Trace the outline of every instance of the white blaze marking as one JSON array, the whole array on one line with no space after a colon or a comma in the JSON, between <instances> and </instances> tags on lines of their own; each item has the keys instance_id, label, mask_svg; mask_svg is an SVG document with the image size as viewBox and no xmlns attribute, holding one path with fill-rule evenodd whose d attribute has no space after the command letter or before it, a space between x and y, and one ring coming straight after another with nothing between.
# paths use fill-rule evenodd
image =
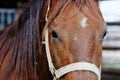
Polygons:
<instances>
[{"instance_id":1,"label":"white blaze marking","mask_svg":"<svg viewBox=\"0 0 120 80\"><path fill-rule=\"evenodd\" d=\"M87 18L83 18L83 21L82 19L81 24L83 28L87 27L88 23L87 25Z\"/></svg>"}]
</instances>

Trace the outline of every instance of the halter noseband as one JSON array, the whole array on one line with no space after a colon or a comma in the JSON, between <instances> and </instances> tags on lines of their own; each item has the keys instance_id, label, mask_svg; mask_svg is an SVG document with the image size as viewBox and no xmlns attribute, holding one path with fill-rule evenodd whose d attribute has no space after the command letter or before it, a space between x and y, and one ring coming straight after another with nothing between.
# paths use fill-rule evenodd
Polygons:
<instances>
[{"instance_id":1,"label":"halter noseband","mask_svg":"<svg viewBox=\"0 0 120 80\"><path fill-rule=\"evenodd\" d=\"M49 69L51 73L53 76L53 80L58 80L59 79L64 75L70 72L78 70L90 71L94 73L98 76L98 80L100 80L101 76L101 67L100 65L100 69L94 64L86 62L78 62L70 64L67 65L58 69L55 68L53 64L52 59L50 54L49 43L48 29L49 28L45 29L45 41L41 43L45 44L45 46L47 58ZM47 17L48 13L50 8L49 9L50 4L50 0L48 3L48 7L46 15L46 22L48 20Z\"/></svg>"}]
</instances>

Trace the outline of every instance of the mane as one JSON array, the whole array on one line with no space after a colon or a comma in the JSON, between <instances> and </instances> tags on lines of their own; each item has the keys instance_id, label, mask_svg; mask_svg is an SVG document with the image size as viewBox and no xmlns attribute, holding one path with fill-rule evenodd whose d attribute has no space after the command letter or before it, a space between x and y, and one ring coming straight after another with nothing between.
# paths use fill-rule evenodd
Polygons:
<instances>
[{"instance_id":1,"label":"mane","mask_svg":"<svg viewBox=\"0 0 120 80\"><path fill-rule=\"evenodd\" d=\"M37 57L39 56L41 57L42 55L41 35L42 30L44 27L45 21L46 20L42 19L42 12L43 6L45 2L45 0L35 0L33 1L28 3L24 8L22 13L21 13L19 18L6 28L5 29L0 31L0 76L0 80L17 80L15 79L26 80L31 79L38 80L39 78L39 74L38 76L39 70L37 72L37 62L38 64L41 58L39 58ZM42 65L42 60L41 63ZM41 66L40 63L39 65Z\"/></svg>"}]
</instances>

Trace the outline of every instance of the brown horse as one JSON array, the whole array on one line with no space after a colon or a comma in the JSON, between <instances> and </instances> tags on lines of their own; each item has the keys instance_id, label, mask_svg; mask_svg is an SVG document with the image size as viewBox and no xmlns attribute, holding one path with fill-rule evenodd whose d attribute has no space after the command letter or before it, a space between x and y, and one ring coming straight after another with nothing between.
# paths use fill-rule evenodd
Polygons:
<instances>
[{"instance_id":1,"label":"brown horse","mask_svg":"<svg viewBox=\"0 0 120 80\"><path fill-rule=\"evenodd\" d=\"M0 80L50 80L54 79L67 80L100 80L100 72L98 68L100 67L101 63L102 40L106 31L105 23L98 7L98 1L96 0L31 0L24 8L19 18L6 28L5 29L0 31ZM50 72L49 70L50 67Z\"/></svg>"}]
</instances>

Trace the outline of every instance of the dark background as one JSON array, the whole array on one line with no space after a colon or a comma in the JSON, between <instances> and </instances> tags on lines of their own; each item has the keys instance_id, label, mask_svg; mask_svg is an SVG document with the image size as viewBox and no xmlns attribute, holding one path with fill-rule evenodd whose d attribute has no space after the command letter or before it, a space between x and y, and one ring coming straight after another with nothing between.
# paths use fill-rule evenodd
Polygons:
<instances>
[{"instance_id":1,"label":"dark background","mask_svg":"<svg viewBox=\"0 0 120 80\"><path fill-rule=\"evenodd\" d=\"M30 0L0 0L0 8L17 8L17 5L19 2L24 4L25 3L29 1ZM101 0L99 1L103 1L105 0ZM108 0L106 0L106 1L107 1Z\"/></svg>"},{"instance_id":2,"label":"dark background","mask_svg":"<svg viewBox=\"0 0 120 80\"><path fill-rule=\"evenodd\" d=\"M29 1L30 0L0 0L0 8L17 8L17 4L20 3L25 3Z\"/></svg>"}]
</instances>

